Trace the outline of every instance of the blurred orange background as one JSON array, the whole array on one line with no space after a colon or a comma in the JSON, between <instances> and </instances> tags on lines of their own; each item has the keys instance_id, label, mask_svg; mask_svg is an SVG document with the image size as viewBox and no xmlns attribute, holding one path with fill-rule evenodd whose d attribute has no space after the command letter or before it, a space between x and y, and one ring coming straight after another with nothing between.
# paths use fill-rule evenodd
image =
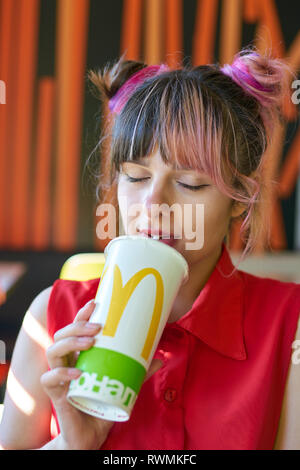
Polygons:
<instances>
[{"instance_id":1,"label":"blurred orange background","mask_svg":"<svg viewBox=\"0 0 300 470\"><path fill-rule=\"evenodd\" d=\"M150 64L165 61L173 68L188 60L195 65L215 62L230 63L235 53L243 46L253 44L261 51L268 50L276 57L285 58L297 75L300 65L300 32L298 25L300 6L298 1L266 0L114 0L110 2L94 0L0 0L0 79L5 85L5 104L0 104L0 250L53 250L70 251L83 250L102 251L109 240L97 240L95 227L98 222L94 189L84 164L97 142L97 136L106 116L104 107L102 120L99 102L92 96L86 77L87 70L101 66L125 52L128 59L140 59ZM298 127L298 108L288 95L283 104L288 124L277 128L273 147L269 149L269 157L265 177L278 183L275 190L269 194L266 206L271 213L271 246L273 250L300 250L300 191L299 187L300 145L300 131ZM239 234L239 225L234 225L231 236L231 249L237 251L243 247ZM269 247L263 234L256 250L261 253ZM106 149L96 157L108 168L108 157ZM112 193L107 196L113 201L116 196Z\"/></svg>"}]
</instances>

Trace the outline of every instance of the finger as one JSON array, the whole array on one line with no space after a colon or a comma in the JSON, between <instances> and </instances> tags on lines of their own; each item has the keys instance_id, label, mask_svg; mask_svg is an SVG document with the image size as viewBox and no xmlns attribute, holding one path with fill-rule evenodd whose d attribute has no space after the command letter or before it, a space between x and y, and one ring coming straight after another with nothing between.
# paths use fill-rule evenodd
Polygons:
<instances>
[{"instance_id":1,"label":"finger","mask_svg":"<svg viewBox=\"0 0 300 470\"><path fill-rule=\"evenodd\" d=\"M48 362L51 369L62 367L66 366L66 357L72 353L89 349L93 345L95 341L94 337L82 336L84 337L73 337L65 338L55 343L48 348L46 352Z\"/></svg>"},{"instance_id":2,"label":"finger","mask_svg":"<svg viewBox=\"0 0 300 470\"><path fill-rule=\"evenodd\" d=\"M70 381L79 378L82 372L81 370L73 368L67 368L61 367L47 372L42 375L40 379L41 384L47 393L51 398L57 398L65 393L69 386Z\"/></svg>"},{"instance_id":3,"label":"finger","mask_svg":"<svg viewBox=\"0 0 300 470\"><path fill-rule=\"evenodd\" d=\"M161 368L164 364L160 359L153 359L153 360L147 372L145 377L144 382L148 380L151 376Z\"/></svg>"},{"instance_id":4,"label":"finger","mask_svg":"<svg viewBox=\"0 0 300 470\"><path fill-rule=\"evenodd\" d=\"M94 299L92 299L84 305L77 313L77 314L74 319L74 322L82 320L88 321L96 305L94 301Z\"/></svg>"},{"instance_id":5,"label":"finger","mask_svg":"<svg viewBox=\"0 0 300 470\"><path fill-rule=\"evenodd\" d=\"M81 320L74 323L69 324L63 328L55 332L53 339L54 339L54 342L60 341L62 339L72 336L93 336L99 332L101 328L101 324Z\"/></svg>"},{"instance_id":6,"label":"finger","mask_svg":"<svg viewBox=\"0 0 300 470\"><path fill-rule=\"evenodd\" d=\"M60 367L55 369L48 371L42 375L40 380L42 385L47 388L51 388L60 386L64 383L69 382L74 379L79 378L82 373L82 371L78 369L74 368L68 368Z\"/></svg>"}]
</instances>

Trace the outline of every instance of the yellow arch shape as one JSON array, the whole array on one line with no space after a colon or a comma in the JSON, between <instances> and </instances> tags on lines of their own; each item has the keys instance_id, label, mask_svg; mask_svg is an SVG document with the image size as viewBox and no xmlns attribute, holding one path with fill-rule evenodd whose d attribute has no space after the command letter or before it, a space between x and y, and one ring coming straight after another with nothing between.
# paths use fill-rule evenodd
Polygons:
<instances>
[{"instance_id":1,"label":"yellow arch shape","mask_svg":"<svg viewBox=\"0 0 300 470\"><path fill-rule=\"evenodd\" d=\"M161 316L163 303L164 291L163 281L159 272L153 268L144 268L133 275L123 287L122 274L117 264L114 268L113 287L110 306L105 324L102 332L103 336L115 336L118 326L126 306L137 285L147 276L151 274L155 277L156 283L156 296L151 321L145 342L140 356L147 361L149 357L155 338L158 328ZM100 282L101 282L107 271L106 267Z\"/></svg>"}]
</instances>

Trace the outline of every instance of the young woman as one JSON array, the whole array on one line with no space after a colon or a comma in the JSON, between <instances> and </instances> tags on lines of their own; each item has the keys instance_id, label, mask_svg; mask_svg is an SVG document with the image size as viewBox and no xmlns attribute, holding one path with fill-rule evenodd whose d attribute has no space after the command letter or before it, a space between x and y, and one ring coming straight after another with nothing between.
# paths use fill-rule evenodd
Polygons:
<instances>
[{"instance_id":1,"label":"young woman","mask_svg":"<svg viewBox=\"0 0 300 470\"><path fill-rule=\"evenodd\" d=\"M99 279L83 282L59 280L35 298L27 313L14 350L1 427L0 440L4 448L89 449L300 449L300 435L298 418L300 414L299 383L300 369L295 359L294 340L299 339L300 285L249 275L233 267L227 248L227 236L233 219L241 218L246 253L251 251L264 224L264 196L263 173L265 152L271 140L273 126L280 116L279 105L286 90L285 79L286 66L282 61L262 56L251 50L245 50L236 56L233 63L224 67L210 65L170 70L165 66L149 66L122 58L114 65L91 75L92 81L109 100L113 125L111 139L112 184L117 184L118 200L125 233L140 236L162 235L162 212L152 216L153 204L170 208L175 205L183 210L171 212L171 231L169 243L185 257L189 266L189 280L179 291L147 376L137 400L130 420L124 423L114 423L92 417L77 410L66 401L69 381L81 374L73 367L77 353L92 346L101 325L88 324ZM200 249L187 249L191 239L181 232L182 237L177 237L185 207L195 208L198 203L204 205L204 218L200 227L194 211L190 219L194 234L203 229L204 243ZM54 343L44 347L41 340L28 333L30 321L47 331ZM125 212L124 201L130 206L140 203L142 210L136 213ZM53 412L58 430L56 435L50 434L50 421ZM14 390L22 391L26 399L22 400Z\"/></svg>"}]
</instances>

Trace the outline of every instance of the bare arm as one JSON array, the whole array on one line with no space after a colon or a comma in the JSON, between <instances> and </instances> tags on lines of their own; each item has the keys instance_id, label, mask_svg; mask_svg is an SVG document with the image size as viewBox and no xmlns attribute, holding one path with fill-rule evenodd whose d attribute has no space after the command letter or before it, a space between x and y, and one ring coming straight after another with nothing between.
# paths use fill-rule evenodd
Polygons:
<instances>
[{"instance_id":1,"label":"bare arm","mask_svg":"<svg viewBox=\"0 0 300 470\"><path fill-rule=\"evenodd\" d=\"M292 360L289 369L287 381L278 431L274 448L276 450L300 450L300 367L300 354L299 350L300 344L300 317L299 320L295 340L292 345L296 346L292 355Z\"/></svg>"},{"instance_id":2,"label":"bare arm","mask_svg":"<svg viewBox=\"0 0 300 470\"><path fill-rule=\"evenodd\" d=\"M46 327L47 319L47 307L52 287L49 287L41 292L33 301L25 315L24 320L17 339L12 358L10 370L8 377L7 386L4 403L4 411L0 426L0 444L5 449L32 449L40 447L50 440L50 430L51 408L49 396L45 392L40 381L41 375L49 369L45 352L51 343Z\"/></svg>"},{"instance_id":3,"label":"bare arm","mask_svg":"<svg viewBox=\"0 0 300 470\"><path fill-rule=\"evenodd\" d=\"M73 322L56 332L52 341L47 334L46 327L47 307L51 290L51 286L37 296L26 313L16 344L13 355L5 399L3 416L0 427L0 444L5 449L43 449L47 450L62 449L98 449L106 439L109 432L113 425L112 421L105 420L91 416L78 410L67 401L66 397L70 380L80 377L81 371L69 365L75 364L78 352L89 349L94 343L96 334L100 331L102 325L88 322L95 305L92 301L86 303L78 312ZM50 442L50 428L51 412L50 397L55 408L61 431L59 435ZM146 375L145 381L162 366L162 362L154 358Z\"/></svg>"}]
</instances>

